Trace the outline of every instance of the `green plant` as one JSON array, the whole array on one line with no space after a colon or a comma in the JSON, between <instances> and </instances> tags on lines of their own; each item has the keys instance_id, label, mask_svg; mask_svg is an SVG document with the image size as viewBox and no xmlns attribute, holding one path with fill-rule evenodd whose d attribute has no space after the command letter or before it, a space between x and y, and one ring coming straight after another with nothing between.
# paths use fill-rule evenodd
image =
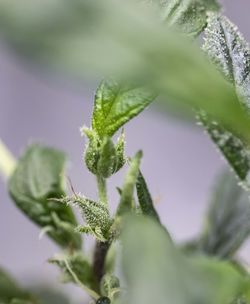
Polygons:
<instances>
[{"instance_id":1,"label":"green plant","mask_svg":"<svg viewBox=\"0 0 250 304\"><path fill-rule=\"evenodd\" d=\"M139 23L135 22L130 5L123 7L125 12L116 6L115 2L107 0L104 5L98 2L105 17L110 16L110 4L114 5L117 16L104 23L100 22L104 29L98 28L100 36L107 38L106 31L115 39L122 37L135 53L140 55L141 61L131 60L131 54L124 54L129 69L136 62L137 73L116 74L112 60L108 60L109 69L105 65L105 71L111 71L119 80L108 78L101 83L96 91L91 126L82 128L82 133L87 140L84 156L85 165L96 177L99 199L95 201L77 193L72 185L68 193L65 184L65 155L60 151L37 144L29 146L23 156L16 162L2 143L0 147L0 169L7 178L9 192L16 205L51 238L62 248L62 253L48 260L60 268L63 281L72 282L80 287L98 304L120 303L143 304L151 303L200 304L229 304L250 303L250 280L248 269L236 258L236 253L250 233L249 179L250 157L248 128L249 124L250 78L250 50L247 43L234 25L218 11L220 7L215 0L191 0L143 1L143 6L152 9L162 24L153 25L150 18L144 10ZM233 172L226 170L216 183L216 190L206 220L204 229L197 238L183 245L177 245L161 222L140 167L142 152L137 152L133 158L127 157L125 151L125 134L123 129L115 144L113 137L126 123L146 108L156 97L158 93L191 106L195 114L224 156ZM24 39L21 43L11 31L9 35L15 43L41 45L40 53L33 49L34 56L41 56L42 50L58 62L50 48L61 48L67 66L70 53L64 42L73 41L59 31L55 33L61 37L56 42L51 38L55 32L48 33L48 29L42 27L39 38L33 36L22 16L17 16L21 19L19 32L27 31L30 40ZM39 303L39 296L23 290L2 270L0 276L0 304ZM97 1L83 2L74 1L67 20L72 22L72 15L80 22L80 33L87 42L84 26L100 19L96 5ZM123 186L117 189L120 197L115 213L111 215L107 190L107 179L124 166L128 167ZM91 234L95 240L95 248L90 260L88 253L82 249L82 239L85 234ZM203 55L187 39L194 40L204 30ZM76 8L92 13L93 20L79 21ZM0 4L7 17L21 14L6 4ZM74 205L81 211L85 225L78 225L73 212ZM118 276L116 257L120 255L122 250L121 266L124 276ZM118 24L117 19L130 22L135 28ZM142 41L143 34L153 42L153 47ZM92 58L101 64L103 60L94 54ZM8 22L2 20L3 27L8 32ZM95 42L100 45L101 39L93 34ZM143 76L146 70L154 79ZM160 39L168 38L167 45ZM211 62L204 58L204 52Z\"/></svg>"}]
</instances>

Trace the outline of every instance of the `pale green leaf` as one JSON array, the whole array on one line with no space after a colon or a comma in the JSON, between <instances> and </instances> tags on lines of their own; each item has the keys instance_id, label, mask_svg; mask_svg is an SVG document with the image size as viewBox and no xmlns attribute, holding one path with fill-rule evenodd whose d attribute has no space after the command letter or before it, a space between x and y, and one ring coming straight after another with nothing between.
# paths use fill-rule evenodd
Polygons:
<instances>
[{"instance_id":1,"label":"pale green leaf","mask_svg":"<svg viewBox=\"0 0 250 304\"><path fill-rule=\"evenodd\" d=\"M205 43L203 48L210 58L222 72L228 80L234 84L239 99L239 103L249 114L250 106L250 51L249 46L237 29L227 18L218 14L213 14L211 13L208 20L208 26L205 32ZM245 187L250 187L249 177L250 163L250 151L248 147L249 143L245 142L237 133L233 134L222 125L212 120L203 112L199 117L202 123L215 143L221 151Z\"/></svg>"},{"instance_id":2,"label":"pale green leaf","mask_svg":"<svg viewBox=\"0 0 250 304\"><path fill-rule=\"evenodd\" d=\"M206 60L196 46L192 45L184 36L171 31L160 23L156 16L134 5L134 1L126 1L118 2L114 0L101 1L95 0L80 1L76 0L63 2L58 0L39 2L39 5L31 0L13 0L0 2L0 27L3 36L31 59L35 59L48 66L55 67L69 74L87 78L97 74L102 77L107 75L124 76L128 79L140 78L150 84L157 92L163 94L165 101L188 105L197 108L202 108L213 117L222 122L236 132L240 132L242 138L249 142L249 136L250 122L240 107L234 91ZM29 6L29 14L21 8Z\"/></svg>"},{"instance_id":3,"label":"pale green leaf","mask_svg":"<svg viewBox=\"0 0 250 304\"><path fill-rule=\"evenodd\" d=\"M137 304L150 304L154 303L161 304L171 303L178 304L228 304L235 298L243 293L249 286L249 279L244 276L235 268L231 264L203 257L187 258L174 246L166 234L164 229L155 221L149 218L138 217L130 218L127 222L122 239L123 245L123 270L126 276L128 284L128 289L127 296L124 303Z\"/></svg>"},{"instance_id":4,"label":"pale green leaf","mask_svg":"<svg viewBox=\"0 0 250 304\"><path fill-rule=\"evenodd\" d=\"M64 247L70 247L81 248L81 237L74 232L74 228L77 224L71 208L52 200L58 198L65 194L64 178L65 164L65 155L60 151L39 145L31 145L26 151L20 159L9 181L9 192L18 207L33 221L47 231L48 235L60 245Z\"/></svg>"},{"instance_id":5,"label":"pale green leaf","mask_svg":"<svg viewBox=\"0 0 250 304\"><path fill-rule=\"evenodd\" d=\"M221 258L231 258L233 255L241 245L248 237L250 233L250 205L249 194L239 186L237 180L231 172L226 171L217 181L215 194L207 216L205 230L199 245L201 250L210 255L217 256Z\"/></svg>"},{"instance_id":6,"label":"pale green leaf","mask_svg":"<svg viewBox=\"0 0 250 304\"><path fill-rule=\"evenodd\" d=\"M142 152L140 151L136 153L136 154L129 164L129 169L126 175L120 199L120 201L119 205L117 209L117 215L119 216L123 215L128 212L129 212L133 209L134 203L134 199L133 194L134 196L134 190L136 186L136 182L138 177L140 164L142 156Z\"/></svg>"},{"instance_id":7,"label":"pale green leaf","mask_svg":"<svg viewBox=\"0 0 250 304\"><path fill-rule=\"evenodd\" d=\"M92 122L92 128L97 132L100 137L107 136L111 136L121 127L132 118L137 115L151 103L155 99L156 95L149 90L145 88L139 87L124 86L113 80L106 80L102 81L97 90L95 97L95 101Z\"/></svg>"},{"instance_id":8,"label":"pale green leaf","mask_svg":"<svg viewBox=\"0 0 250 304\"><path fill-rule=\"evenodd\" d=\"M72 255L58 255L48 261L52 263L57 265L60 269L62 273L61 278L64 283L71 282L78 284L78 282L91 289L96 290L97 288L97 283L94 275L93 270L89 262L83 255L81 252L76 252Z\"/></svg>"}]
</instances>

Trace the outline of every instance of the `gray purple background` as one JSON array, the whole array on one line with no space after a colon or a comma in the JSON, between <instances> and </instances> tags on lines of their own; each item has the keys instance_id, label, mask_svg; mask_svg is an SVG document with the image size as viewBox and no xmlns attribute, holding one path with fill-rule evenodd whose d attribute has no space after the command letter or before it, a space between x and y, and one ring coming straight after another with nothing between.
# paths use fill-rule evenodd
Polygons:
<instances>
[{"instance_id":1,"label":"gray purple background","mask_svg":"<svg viewBox=\"0 0 250 304\"><path fill-rule=\"evenodd\" d=\"M143 149L144 155L142 168L156 202L162 219L174 237L179 241L193 237L198 232L202 225L202 217L206 210L213 181L225 163L212 143L200 128L187 123L181 122L151 107L127 125L126 129L127 145L127 154L132 155L139 149ZM30 68L18 59L4 46L0 42L0 137L4 140L15 156L19 155L28 142L38 141L55 146L67 152L70 160L69 173L75 187L79 191L92 198L96 198L96 191L94 179L83 166L82 155L85 141L80 136L79 127L89 123L95 86L91 84L76 85L69 81L56 80L52 77L38 71L32 72ZM54 266L46 264L46 260L59 250L45 236L42 240L38 239L39 229L26 219L15 207L6 192L6 185L0 179L0 264L4 266L23 282L29 282L38 276L47 282L54 282L56 274ZM239 28L250 42L250 0L224 0L225 13ZM121 185L123 174L118 173L109 183L111 199L114 205L118 199L114 190L114 186ZM243 258L249 261L248 255L250 248L247 244L243 247L241 254Z\"/></svg>"}]
</instances>

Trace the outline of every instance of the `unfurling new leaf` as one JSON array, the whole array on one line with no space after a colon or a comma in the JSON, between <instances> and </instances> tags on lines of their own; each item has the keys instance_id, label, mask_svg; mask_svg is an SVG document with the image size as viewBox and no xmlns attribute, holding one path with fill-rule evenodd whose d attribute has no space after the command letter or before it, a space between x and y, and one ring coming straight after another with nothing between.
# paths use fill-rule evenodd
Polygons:
<instances>
[{"instance_id":1,"label":"unfurling new leaf","mask_svg":"<svg viewBox=\"0 0 250 304\"><path fill-rule=\"evenodd\" d=\"M95 100L92 122L92 127L96 132L100 138L107 136L111 137L113 134L127 122L137 115L143 110L155 99L156 95L146 88L140 87L125 86L113 80L104 80L99 86L96 93Z\"/></svg>"},{"instance_id":2,"label":"unfurling new leaf","mask_svg":"<svg viewBox=\"0 0 250 304\"><path fill-rule=\"evenodd\" d=\"M52 200L60 197L65 194L64 181L65 159L65 155L60 151L39 145L31 145L20 159L13 174L10 178L9 183L9 192L18 207L33 221L41 227L47 232L49 236L61 246L66 247L81 248L81 237L75 233L74 229L77 224L71 208Z\"/></svg>"},{"instance_id":3,"label":"unfurling new leaf","mask_svg":"<svg viewBox=\"0 0 250 304\"><path fill-rule=\"evenodd\" d=\"M201 238L199 246L201 250L207 254L221 258L231 258L244 241L247 239L250 233L250 205L249 194L239 186L235 177L231 172L226 171L220 178L216 186L216 191L206 221L205 231Z\"/></svg>"}]
</instances>

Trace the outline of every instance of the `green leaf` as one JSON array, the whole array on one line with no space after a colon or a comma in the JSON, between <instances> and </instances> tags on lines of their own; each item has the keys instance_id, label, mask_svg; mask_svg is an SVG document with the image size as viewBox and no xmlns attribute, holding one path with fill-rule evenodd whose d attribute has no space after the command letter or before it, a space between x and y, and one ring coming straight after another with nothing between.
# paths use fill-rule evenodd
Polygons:
<instances>
[{"instance_id":1,"label":"green leaf","mask_svg":"<svg viewBox=\"0 0 250 304\"><path fill-rule=\"evenodd\" d=\"M111 226L113 222L109 215L109 211L105 203L100 202L96 202L86 198L78 195L74 195L73 197L65 197L58 200L65 204L71 204L76 206L80 209L85 220L87 224L86 226L78 226L77 228L78 232L86 233L90 233L94 235L98 239L101 241L105 241L109 238L109 234Z\"/></svg>"},{"instance_id":2,"label":"green leaf","mask_svg":"<svg viewBox=\"0 0 250 304\"><path fill-rule=\"evenodd\" d=\"M153 201L148 189L146 182L140 170L139 172L136 184L137 194L138 199L141 209L143 213L144 214L149 216L160 222L159 216L158 215L154 207Z\"/></svg>"},{"instance_id":3,"label":"green leaf","mask_svg":"<svg viewBox=\"0 0 250 304\"><path fill-rule=\"evenodd\" d=\"M136 216L127 219L122 239L123 249L123 270L126 276L128 284L128 293L124 303L137 304L150 304L154 303L163 304L167 303L182 304L228 304L233 299L247 290L249 290L249 278L244 276L235 269L230 263L220 262L216 260L203 257L188 258L182 255L180 251L174 246L166 234L164 229L155 221L149 218Z\"/></svg>"},{"instance_id":4,"label":"green leaf","mask_svg":"<svg viewBox=\"0 0 250 304\"><path fill-rule=\"evenodd\" d=\"M170 26L176 26L180 28L183 32L189 35L195 36L199 34L204 28L206 24L206 8L203 1L199 0L172 0L168 1L160 1L162 4L162 8L161 8L163 20Z\"/></svg>"},{"instance_id":5,"label":"green leaf","mask_svg":"<svg viewBox=\"0 0 250 304\"><path fill-rule=\"evenodd\" d=\"M105 80L101 82L101 83L96 92L94 108L92 122L92 127L97 133L101 138L105 136L111 136L120 128L127 122L137 115L143 110L155 99L156 95L146 88L138 87L125 86L120 84L113 80Z\"/></svg>"},{"instance_id":6,"label":"green leaf","mask_svg":"<svg viewBox=\"0 0 250 304\"><path fill-rule=\"evenodd\" d=\"M138 177L140 164L142 156L142 152L140 151L136 153L136 154L129 164L129 169L125 178L124 184L123 186L119 205L117 209L117 216L119 216L123 215L128 212L130 212L133 208L134 203L134 199L133 195L134 193L134 189L136 185L136 182Z\"/></svg>"},{"instance_id":7,"label":"green leaf","mask_svg":"<svg viewBox=\"0 0 250 304\"><path fill-rule=\"evenodd\" d=\"M135 5L135 1L125 1L119 2L112 0L101 1L97 0L79 2L75 0L65 3L58 0L35 3L30 0L13 0L0 2L0 26L2 35L31 60L38 60L43 66L54 67L70 75L76 75L82 79L91 78L94 74L99 76L114 75L118 78L123 77L127 79L135 78L149 83L156 92L163 95L165 102L176 103L183 107L187 106L201 108L217 120L224 123L232 131L237 132L249 143L249 136L250 122L239 105L234 90L207 61L197 45L191 44L189 40L164 26L156 18L155 14L149 14ZM29 7L29 13L23 10L22 7ZM47 14L48 10L52 14Z\"/></svg>"},{"instance_id":8,"label":"green leaf","mask_svg":"<svg viewBox=\"0 0 250 304\"><path fill-rule=\"evenodd\" d=\"M18 285L4 270L0 268L0 303L4 303L9 304L14 299L19 299L24 301L24 303L34 303L33 299L31 299L31 296L25 291L21 289Z\"/></svg>"},{"instance_id":9,"label":"green leaf","mask_svg":"<svg viewBox=\"0 0 250 304\"><path fill-rule=\"evenodd\" d=\"M217 181L215 194L207 216L205 230L200 242L200 249L206 253L221 258L231 258L237 250L248 237L250 233L250 205L249 194L239 186L237 180L231 172L226 171Z\"/></svg>"},{"instance_id":10,"label":"green leaf","mask_svg":"<svg viewBox=\"0 0 250 304\"><path fill-rule=\"evenodd\" d=\"M83 285L93 290L96 290L97 286L97 281L96 283L95 277L93 273L93 270L89 262L81 252L76 252L72 255L57 255L53 258L49 260L51 263L55 264L61 269L62 273L62 274L61 278L64 283L72 282L78 284L79 282Z\"/></svg>"},{"instance_id":11,"label":"green leaf","mask_svg":"<svg viewBox=\"0 0 250 304\"><path fill-rule=\"evenodd\" d=\"M70 304L70 302L68 298L64 295L64 293L57 290L50 286L49 286L42 284L38 284L40 285L31 286L30 290L32 290L32 292L38 299L39 297L39 304Z\"/></svg>"},{"instance_id":12,"label":"green leaf","mask_svg":"<svg viewBox=\"0 0 250 304\"><path fill-rule=\"evenodd\" d=\"M20 159L14 172L9 181L9 192L18 207L33 221L44 229L44 231L48 231L48 235L62 247L66 247L81 248L81 237L73 231L77 223L71 209L72 208L51 200L65 195L64 181L65 159L65 155L60 151L39 145L31 145Z\"/></svg>"},{"instance_id":13,"label":"green leaf","mask_svg":"<svg viewBox=\"0 0 250 304\"><path fill-rule=\"evenodd\" d=\"M218 14L209 14L208 26L205 32L205 38L204 49L210 58L222 72L228 80L234 84L241 106L249 112L250 108L250 51L249 46L237 29L227 18ZM250 151L248 147L249 143L245 142L237 133L233 134L222 125L212 120L205 113L201 113L200 119L212 139L221 151L245 187L249 188L250 186L249 176L250 164Z\"/></svg>"}]
</instances>

